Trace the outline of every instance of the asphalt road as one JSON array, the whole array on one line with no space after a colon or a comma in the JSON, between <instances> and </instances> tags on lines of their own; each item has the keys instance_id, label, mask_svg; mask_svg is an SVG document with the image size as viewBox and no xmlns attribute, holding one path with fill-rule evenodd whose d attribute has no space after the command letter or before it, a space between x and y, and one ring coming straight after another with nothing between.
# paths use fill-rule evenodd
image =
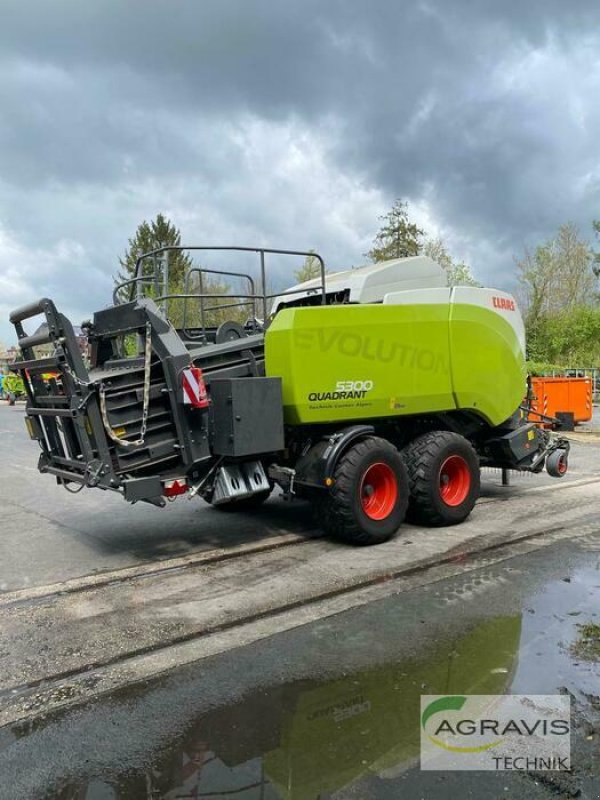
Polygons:
<instances>
[{"instance_id":1,"label":"asphalt road","mask_svg":"<svg viewBox=\"0 0 600 800\"><path fill-rule=\"evenodd\" d=\"M0 563L0 798L165 797L242 793L250 786L248 797L308 796L371 797L550 798L583 789L581 797L595 797L597 767L587 745L597 743L597 666L572 664L564 655L565 643L574 637L578 620L597 617L600 477L600 441L584 434L574 438L569 476L557 482L546 475L513 477L511 487L501 487L498 473L484 470L482 496L468 522L448 529L424 529L404 524L392 542L358 550L319 536L307 505L271 499L258 514L228 515L183 498L161 510L141 504L131 507L116 495L86 490L73 496L36 471L37 445L25 436L22 406L0 405L0 502L2 510ZM505 691L572 691L581 707L577 782L552 787L521 776L485 782L473 776L427 777L417 771L413 728L388 730L388 707L408 695L415 699L441 663L440 675L457 679L452 691L476 692L490 675L507 675ZM359 714L358 727L345 734L343 724L328 732L322 747L305 728L304 707L320 717L341 699ZM471 661L455 662L456 654L470 652L472 631L478 629Z\"/></svg>"},{"instance_id":2,"label":"asphalt road","mask_svg":"<svg viewBox=\"0 0 600 800\"><path fill-rule=\"evenodd\" d=\"M0 800L142 800L146 798L241 797L256 800L329 797L338 800L446 800L454 797L469 800L597 800L600 796L600 696L600 665L573 657L568 647L578 636L578 624L599 619L600 535L591 533L525 553L518 545L491 556L448 565L449 575L434 569L397 584L387 596L228 651L221 652L74 707L0 729ZM569 693L572 707L571 773L485 772L421 772L419 768L419 695L440 693Z\"/></svg>"},{"instance_id":3,"label":"asphalt road","mask_svg":"<svg viewBox=\"0 0 600 800\"><path fill-rule=\"evenodd\" d=\"M0 408L0 502L2 533L0 537L0 592L59 582L72 578L186 555L216 548L231 548L246 543L255 543L281 534L294 533L311 538L320 535L308 505L300 502L287 503L273 496L258 513L228 515L211 508L200 499L181 498L161 509L142 503L131 506L115 494L98 490L84 490L76 495L69 494L48 475L40 475L37 470L38 445L27 437L23 420L24 404L11 407L2 402ZM565 481L600 476L600 446L577 442L573 446L570 472ZM515 476L512 488L499 489L498 472L483 474L484 487L482 503L491 498L518 496L521 489L556 484L547 476ZM477 522L477 508L472 516L473 524Z\"/></svg>"},{"instance_id":4,"label":"asphalt road","mask_svg":"<svg viewBox=\"0 0 600 800\"><path fill-rule=\"evenodd\" d=\"M53 477L39 474L36 467L39 451L37 443L29 439L25 429L23 403L12 407L0 401L0 505L2 534L0 538L0 592L61 581L75 577L188 554L217 547L227 548L284 533L296 532L308 536L320 535L314 524L309 506L303 503L288 504L273 497L259 513L227 515L212 508L199 498L180 498L163 509L142 503L131 506L115 493L89 489L73 495L57 485Z\"/></svg>"}]
</instances>

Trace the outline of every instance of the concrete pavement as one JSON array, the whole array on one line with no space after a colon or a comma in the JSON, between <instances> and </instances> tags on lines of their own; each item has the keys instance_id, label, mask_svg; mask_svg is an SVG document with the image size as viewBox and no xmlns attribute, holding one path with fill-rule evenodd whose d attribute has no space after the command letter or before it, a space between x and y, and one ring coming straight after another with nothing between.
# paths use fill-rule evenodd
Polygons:
<instances>
[{"instance_id":1,"label":"concrete pavement","mask_svg":"<svg viewBox=\"0 0 600 800\"><path fill-rule=\"evenodd\" d=\"M0 725L156 675L178 664L245 643L373 599L382 592L396 592L399 582L425 570L477 563L478 557L500 558L503 546L534 548L565 538L575 538L600 530L597 507L600 499L600 452L593 444L574 444L570 475L559 482L546 476L518 476L510 487L501 487L496 472L484 472L484 491L469 521L459 526L439 530L403 525L394 540L378 547L357 549L321 538L311 522L308 506L272 500L256 515L223 515L198 501L181 500L163 510L125 504L119 497L92 490L72 496L35 471L35 448L22 431L22 409L0 406L0 419L3 521L0 608Z\"/></svg>"},{"instance_id":2,"label":"concrete pavement","mask_svg":"<svg viewBox=\"0 0 600 800\"><path fill-rule=\"evenodd\" d=\"M170 649L172 669L68 710L38 709L38 718L0 729L0 800L65 800L73 798L154 798L240 796L252 798L402 798L488 800L548 800L574 797L598 799L600 709L598 694L598 665L571 658L568 645L578 636L578 624L597 618L600 536L588 534L550 543L557 532L458 560L348 595L346 601L368 591L371 600L324 616L309 605L288 616L288 629L248 645L248 625L215 634L205 641L204 658L183 666L184 644ZM500 772L420 772L419 767L419 703L421 693L569 693L572 702L571 773ZM90 687L98 677L92 670L86 677Z\"/></svg>"},{"instance_id":3,"label":"concrete pavement","mask_svg":"<svg viewBox=\"0 0 600 800\"><path fill-rule=\"evenodd\" d=\"M38 445L27 437L23 420L24 407L21 402L12 408L0 401L0 592L58 582L73 578L192 554L216 548L229 548L289 533L309 538L321 535L306 504L297 502L290 504L273 497L258 513L225 516L197 498L191 501L183 497L162 510L142 503L131 506L114 493L88 489L72 496L56 484L53 477L37 473ZM523 489L557 484L545 474L512 477L512 488L500 489L497 471L484 471L482 503L497 497L515 497ZM575 480L600 475L600 449L589 438L574 444L569 475L564 480Z\"/></svg>"}]
</instances>

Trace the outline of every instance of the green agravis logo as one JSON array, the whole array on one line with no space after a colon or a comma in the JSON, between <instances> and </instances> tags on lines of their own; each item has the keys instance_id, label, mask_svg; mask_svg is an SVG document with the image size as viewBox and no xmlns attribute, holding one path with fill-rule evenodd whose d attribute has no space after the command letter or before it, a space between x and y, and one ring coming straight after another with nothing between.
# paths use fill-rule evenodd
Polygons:
<instances>
[{"instance_id":1,"label":"green agravis logo","mask_svg":"<svg viewBox=\"0 0 600 800\"><path fill-rule=\"evenodd\" d=\"M423 711L421 719L422 728L430 741L437 746L447 751L459 753L474 753L487 751L501 744L505 740L499 739L476 747L467 747L449 744L438 738L437 734L444 732L455 735L463 733L460 729L461 721L454 727L445 719L435 727L435 736L428 733L426 726L432 716L449 711L461 711L467 700L466 696L446 696L432 701Z\"/></svg>"}]
</instances>

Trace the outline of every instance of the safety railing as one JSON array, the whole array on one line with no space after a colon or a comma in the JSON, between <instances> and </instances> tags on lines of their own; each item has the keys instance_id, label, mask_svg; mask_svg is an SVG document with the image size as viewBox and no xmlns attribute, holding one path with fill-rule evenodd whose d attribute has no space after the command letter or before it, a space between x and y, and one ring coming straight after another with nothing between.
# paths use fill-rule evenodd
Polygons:
<instances>
[{"instance_id":1,"label":"safety railing","mask_svg":"<svg viewBox=\"0 0 600 800\"><path fill-rule=\"evenodd\" d=\"M263 323L267 321L269 314L269 301L275 298L305 293L306 289L299 289L268 293L266 289L267 283L266 255L312 257L318 261L320 269L320 283L312 288L313 293L321 295L321 304L326 305L326 273L324 261L320 255L311 251L305 251L235 246L180 246L172 245L159 248L139 256L136 262L134 276L116 285L113 294L113 303L118 305L144 295L144 286L152 286L152 298L158 303L165 303L165 315L168 316L168 302L174 300L184 300L183 329L187 330L188 316L187 303L192 300L200 304L200 332L197 337L206 339L206 313L243 306L252 306L252 317L257 318L257 305L262 313ZM170 253L187 251L256 253L259 258L260 291L256 291L256 284L252 277L246 273L200 267L192 267L185 275L183 292L168 292L168 262ZM248 281L248 292L203 292L203 274L240 278ZM232 300L236 302L207 307L204 301ZM192 277L198 274L198 291L190 291ZM141 274L144 265L150 259L152 264L151 274Z\"/></svg>"}]
</instances>

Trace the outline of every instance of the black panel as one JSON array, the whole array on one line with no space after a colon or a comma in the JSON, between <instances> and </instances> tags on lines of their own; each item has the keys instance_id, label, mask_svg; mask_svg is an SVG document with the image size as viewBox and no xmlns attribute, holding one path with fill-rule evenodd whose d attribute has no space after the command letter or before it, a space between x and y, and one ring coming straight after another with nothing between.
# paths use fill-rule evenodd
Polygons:
<instances>
[{"instance_id":1,"label":"black panel","mask_svg":"<svg viewBox=\"0 0 600 800\"><path fill-rule=\"evenodd\" d=\"M154 476L150 477L135 478L124 480L123 485L125 499L131 502L148 499L146 498L160 497L162 493L162 485L159 477Z\"/></svg>"},{"instance_id":2,"label":"black panel","mask_svg":"<svg viewBox=\"0 0 600 800\"><path fill-rule=\"evenodd\" d=\"M558 411L555 414L555 418L559 421L555 428L558 430L570 432L575 431L575 417L574 412Z\"/></svg>"},{"instance_id":3,"label":"black panel","mask_svg":"<svg viewBox=\"0 0 600 800\"><path fill-rule=\"evenodd\" d=\"M283 414L281 383L280 378L246 378L213 380L210 386L211 402L211 436L213 453L217 455L239 457L274 452L284 449Z\"/></svg>"},{"instance_id":4,"label":"black panel","mask_svg":"<svg viewBox=\"0 0 600 800\"><path fill-rule=\"evenodd\" d=\"M532 424L524 424L515 430L508 433L501 437L492 440L488 443L492 452L496 459L500 460L508 466L516 466L526 459L530 458L537 453L540 447L541 434L537 427Z\"/></svg>"}]
</instances>

